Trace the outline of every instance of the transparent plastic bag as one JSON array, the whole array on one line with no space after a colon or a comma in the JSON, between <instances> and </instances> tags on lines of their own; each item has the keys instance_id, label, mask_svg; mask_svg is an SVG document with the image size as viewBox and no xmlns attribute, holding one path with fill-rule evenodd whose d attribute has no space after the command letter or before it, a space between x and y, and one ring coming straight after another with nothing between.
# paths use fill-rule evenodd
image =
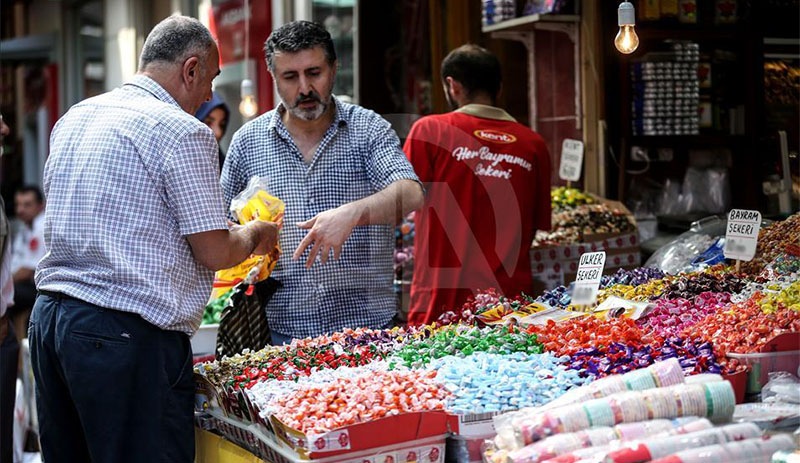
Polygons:
<instances>
[{"instance_id":1,"label":"transparent plastic bag","mask_svg":"<svg viewBox=\"0 0 800 463\"><path fill-rule=\"evenodd\" d=\"M231 201L230 211L232 216L242 224L257 220L276 222L280 229L282 225L285 208L283 201L269 194L267 188L267 178L253 177L248 183L247 187ZM266 280L276 265L281 252L280 248L277 244L272 251L265 255L252 255L236 266L216 272L211 299L215 299L238 284L244 282L250 284Z\"/></svg>"},{"instance_id":2,"label":"transparent plastic bag","mask_svg":"<svg viewBox=\"0 0 800 463\"><path fill-rule=\"evenodd\" d=\"M800 404L800 379L791 373L784 371L778 371L768 373L769 381L762 387L761 394L761 399L765 402L769 401Z\"/></svg>"},{"instance_id":3,"label":"transparent plastic bag","mask_svg":"<svg viewBox=\"0 0 800 463\"><path fill-rule=\"evenodd\" d=\"M681 201L685 212L705 212L711 214L723 213L729 209L731 195L728 168L712 168L702 169L694 167L689 167L686 172L682 186Z\"/></svg>"}]
</instances>

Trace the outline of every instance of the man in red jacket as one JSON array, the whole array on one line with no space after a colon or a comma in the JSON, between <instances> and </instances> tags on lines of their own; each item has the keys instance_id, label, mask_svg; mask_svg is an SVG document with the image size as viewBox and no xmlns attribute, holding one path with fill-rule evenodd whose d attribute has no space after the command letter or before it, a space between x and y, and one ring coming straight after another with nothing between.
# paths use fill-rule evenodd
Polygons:
<instances>
[{"instance_id":1,"label":"man in red jacket","mask_svg":"<svg viewBox=\"0 0 800 463\"><path fill-rule=\"evenodd\" d=\"M424 117L414 124L403 148L427 191L425 203L415 216L415 260L408 319L410 324L432 323L445 311L458 308L478 290L494 288L509 297L532 292L532 277L529 256L529 249L536 230L550 229L550 158L543 137L518 122L495 103L501 86L500 63L490 51L475 45L464 45L454 50L443 59L441 75L447 100L455 110L445 114Z\"/></svg>"}]
</instances>

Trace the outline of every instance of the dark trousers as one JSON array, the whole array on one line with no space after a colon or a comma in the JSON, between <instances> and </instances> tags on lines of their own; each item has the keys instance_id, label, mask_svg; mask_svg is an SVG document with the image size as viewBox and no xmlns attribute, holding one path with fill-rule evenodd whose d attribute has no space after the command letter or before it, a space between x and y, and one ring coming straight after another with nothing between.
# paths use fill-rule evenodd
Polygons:
<instances>
[{"instance_id":1,"label":"dark trousers","mask_svg":"<svg viewBox=\"0 0 800 463\"><path fill-rule=\"evenodd\" d=\"M132 313L106 309L64 295L45 293L37 298L30 320L29 337L35 381L42 456L47 463L70 462L116 463L129 462L193 462L194 456L192 352L188 336L183 333L162 330Z\"/></svg>"},{"instance_id":2,"label":"dark trousers","mask_svg":"<svg viewBox=\"0 0 800 463\"><path fill-rule=\"evenodd\" d=\"M13 463L13 432L14 412L16 393L16 385L18 374L18 363L20 346L14 331L12 322L6 317L2 317L0 321L7 329L6 336L0 339L0 463Z\"/></svg>"}]
</instances>

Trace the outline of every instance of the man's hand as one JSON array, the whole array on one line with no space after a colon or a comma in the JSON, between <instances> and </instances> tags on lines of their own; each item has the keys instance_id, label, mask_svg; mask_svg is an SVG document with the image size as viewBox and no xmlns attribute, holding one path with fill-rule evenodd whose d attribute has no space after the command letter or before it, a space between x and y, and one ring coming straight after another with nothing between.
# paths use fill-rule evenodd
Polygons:
<instances>
[{"instance_id":1,"label":"man's hand","mask_svg":"<svg viewBox=\"0 0 800 463\"><path fill-rule=\"evenodd\" d=\"M254 220L244 226L251 228L256 235L257 243L258 243L252 253L256 255L266 255L274 249L278 242L278 232L279 228L277 223L258 220Z\"/></svg>"},{"instance_id":2,"label":"man's hand","mask_svg":"<svg viewBox=\"0 0 800 463\"><path fill-rule=\"evenodd\" d=\"M353 229L359 222L358 210L350 203L337 208L325 211L305 222L297 223L298 228L309 230L293 254L293 259L298 261L307 248L311 247L306 263L306 268L310 268L318 256L324 265L328 259L333 249L333 258L338 260L340 256L342 245L350 235Z\"/></svg>"}]
</instances>

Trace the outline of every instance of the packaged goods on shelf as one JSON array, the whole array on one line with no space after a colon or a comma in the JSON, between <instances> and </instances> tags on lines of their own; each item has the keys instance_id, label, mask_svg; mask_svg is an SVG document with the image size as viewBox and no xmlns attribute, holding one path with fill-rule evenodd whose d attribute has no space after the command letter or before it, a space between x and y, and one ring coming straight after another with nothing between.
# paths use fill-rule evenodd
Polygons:
<instances>
[{"instance_id":1,"label":"packaged goods on shelf","mask_svg":"<svg viewBox=\"0 0 800 463\"><path fill-rule=\"evenodd\" d=\"M707 420L694 417L687 417L671 420L663 419L621 424L611 427L597 426L578 432L557 434L516 450L506 452L486 453L492 463L536 463L575 451L579 449L595 448L594 453L599 453L598 447L605 446L614 442L623 442L652 436L670 434L690 424L692 428L698 430L711 428L712 424Z\"/></svg>"},{"instance_id":2,"label":"packaged goods on shelf","mask_svg":"<svg viewBox=\"0 0 800 463\"><path fill-rule=\"evenodd\" d=\"M762 430L756 425L751 423L737 423L718 427L712 428L682 435L661 437L656 439L645 439L625 445L608 453L605 460L611 463L642 463L659 458L665 457L681 450L688 448L702 447L762 436Z\"/></svg>"},{"instance_id":3,"label":"packaged goods on shelf","mask_svg":"<svg viewBox=\"0 0 800 463\"><path fill-rule=\"evenodd\" d=\"M685 416L695 416L706 417L715 423L729 422L733 414L735 403L734 391L728 381L721 381L710 383L672 386L641 391L627 391L602 398L556 408L542 412L519 417L512 422L513 438L502 438L496 442L499 448L515 449L523 447L551 435L563 432L572 432L589 428L593 426L607 426L656 418L675 418Z\"/></svg>"},{"instance_id":4,"label":"packaged goods on shelf","mask_svg":"<svg viewBox=\"0 0 800 463\"><path fill-rule=\"evenodd\" d=\"M705 418L685 417L668 421L675 423L677 427L656 434L650 435L643 431L652 426L650 423L657 420L650 420L646 422L618 425L618 427L624 426L632 431L628 434L622 435L618 439L601 446L580 448L543 461L549 463L572 463L589 461L602 461L608 453L630 442L646 438L682 435L713 428L713 424Z\"/></svg>"},{"instance_id":5,"label":"packaged goods on shelf","mask_svg":"<svg viewBox=\"0 0 800 463\"><path fill-rule=\"evenodd\" d=\"M790 436L783 434L778 435L748 439L740 441L695 448L681 451L665 457L652 460L652 463L703 463L768 461L776 451L793 449L795 445L793 440Z\"/></svg>"}]
</instances>

